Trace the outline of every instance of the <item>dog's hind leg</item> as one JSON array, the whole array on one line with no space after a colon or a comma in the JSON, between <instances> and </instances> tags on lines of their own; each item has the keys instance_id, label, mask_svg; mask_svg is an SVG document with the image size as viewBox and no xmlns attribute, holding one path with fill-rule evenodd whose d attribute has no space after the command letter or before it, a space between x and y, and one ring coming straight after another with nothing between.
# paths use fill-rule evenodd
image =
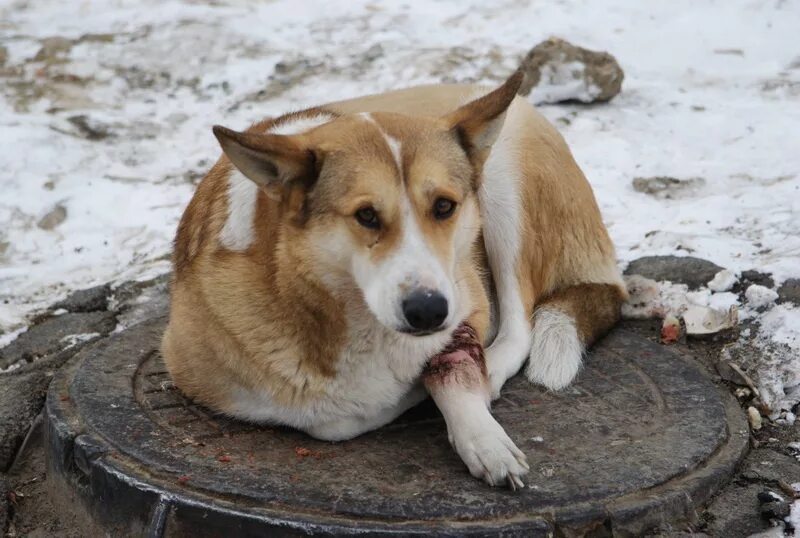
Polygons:
<instances>
[{"instance_id":1,"label":"dog's hind leg","mask_svg":"<svg viewBox=\"0 0 800 538\"><path fill-rule=\"evenodd\" d=\"M522 477L529 469L525 456L508 436L489 411L489 387L481 344L476 332L468 324L462 324L455 332L451 344L431 360L423 373L423 383L445 418L450 443L465 463L473 476L484 480L491 485L506 485L512 489L523 487Z\"/></svg>"},{"instance_id":2,"label":"dog's hind leg","mask_svg":"<svg viewBox=\"0 0 800 538\"><path fill-rule=\"evenodd\" d=\"M585 283L568 287L552 294L539 304L534 313L534 325L532 333L530 356L526 371L529 380L553 390L563 389L575 378L582 364L582 356L585 349L610 330L619 319L621 306L627 294L618 284Z\"/></svg>"}]
</instances>

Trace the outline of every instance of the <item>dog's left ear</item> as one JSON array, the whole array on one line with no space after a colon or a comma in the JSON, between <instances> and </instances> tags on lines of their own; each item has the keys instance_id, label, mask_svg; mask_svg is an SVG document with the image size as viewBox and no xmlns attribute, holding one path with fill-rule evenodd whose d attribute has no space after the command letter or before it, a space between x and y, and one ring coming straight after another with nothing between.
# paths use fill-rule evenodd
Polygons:
<instances>
[{"instance_id":1,"label":"dog's left ear","mask_svg":"<svg viewBox=\"0 0 800 538\"><path fill-rule=\"evenodd\" d=\"M502 128L506 111L515 97L524 77L522 71L517 71L505 81L503 85L489 93L460 107L443 118L453 131L460 143L472 160L483 161L492 145L496 140Z\"/></svg>"}]
</instances>

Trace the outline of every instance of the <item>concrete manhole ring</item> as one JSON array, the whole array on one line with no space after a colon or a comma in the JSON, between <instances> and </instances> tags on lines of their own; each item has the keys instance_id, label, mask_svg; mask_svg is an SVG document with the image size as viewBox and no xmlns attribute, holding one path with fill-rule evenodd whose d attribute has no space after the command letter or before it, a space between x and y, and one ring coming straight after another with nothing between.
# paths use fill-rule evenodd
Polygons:
<instances>
[{"instance_id":1,"label":"concrete manhole ring","mask_svg":"<svg viewBox=\"0 0 800 538\"><path fill-rule=\"evenodd\" d=\"M52 383L47 403L48 467L60 494L79 498L101 525L113 533L159 536L246 536L320 534L407 534L543 536L557 531L566 534L636 534L657 525L682 523L726 481L747 448L747 425L736 402L678 354L620 327L593 350L576 384L564 393L550 394L516 377L493 408L499 421L528 457L532 469L522 493L491 488L472 478L448 443L444 423L431 404L423 404L389 426L345 443L323 443L288 429L260 427L224 419L188 401L173 388L157 350L165 319L160 317L125 331L95 346L62 371Z\"/></svg>"}]
</instances>

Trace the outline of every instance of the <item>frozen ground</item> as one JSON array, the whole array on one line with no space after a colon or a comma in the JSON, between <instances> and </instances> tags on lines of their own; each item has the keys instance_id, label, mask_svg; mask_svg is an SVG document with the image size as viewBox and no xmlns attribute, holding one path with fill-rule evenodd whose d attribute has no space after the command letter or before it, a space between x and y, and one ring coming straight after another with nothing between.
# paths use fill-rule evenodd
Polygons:
<instances>
[{"instance_id":1,"label":"frozen ground","mask_svg":"<svg viewBox=\"0 0 800 538\"><path fill-rule=\"evenodd\" d=\"M0 335L7 341L32 313L72 290L103 282L145 278L168 270L168 255L175 226L196 182L220 153L209 128L216 122L239 128L258 118L310 104L417 83L440 81L499 81L510 73L527 50L551 35L616 55L626 74L623 93L608 104L589 106L548 105L540 108L561 129L594 187L622 263L647 254L693 254L737 272L751 268L772 273L777 283L800 273L800 4L789 0L751 0L650 2L577 0L484 2L374 1L323 2L219 0L210 3L150 0L86 2L0 0L0 87ZM786 343L784 384L800 383L800 311L782 306L751 314L765 319L763 339ZM691 181L690 187L667 200L633 190L634 178L664 176Z\"/></svg>"}]
</instances>

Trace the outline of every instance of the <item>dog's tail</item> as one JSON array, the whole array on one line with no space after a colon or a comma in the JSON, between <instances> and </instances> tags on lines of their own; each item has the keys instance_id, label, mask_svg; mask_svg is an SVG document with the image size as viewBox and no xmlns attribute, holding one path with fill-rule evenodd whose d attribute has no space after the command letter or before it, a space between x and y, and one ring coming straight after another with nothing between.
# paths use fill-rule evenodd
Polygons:
<instances>
[{"instance_id":1,"label":"dog's tail","mask_svg":"<svg viewBox=\"0 0 800 538\"><path fill-rule=\"evenodd\" d=\"M567 386L574 378L581 366L583 352L599 338L609 331L620 318L621 305L627 298L627 293L621 284L586 283L568 287L554 293L546 298L537 306L533 316L532 345L526 375L533 382L541 384L552 390L558 390Z\"/></svg>"}]
</instances>

